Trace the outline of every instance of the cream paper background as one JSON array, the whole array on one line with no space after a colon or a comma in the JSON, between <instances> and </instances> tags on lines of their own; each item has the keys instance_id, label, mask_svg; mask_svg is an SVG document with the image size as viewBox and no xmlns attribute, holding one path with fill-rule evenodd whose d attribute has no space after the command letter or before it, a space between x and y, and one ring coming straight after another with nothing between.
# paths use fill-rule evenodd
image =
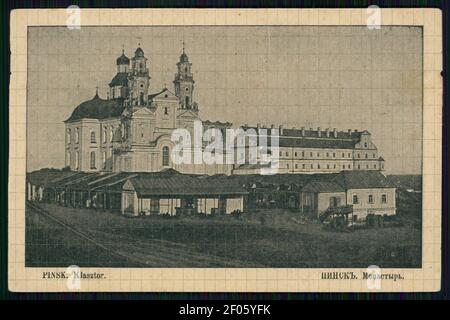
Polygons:
<instances>
[{"instance_id":1,"label":"cream paper background","mask_svg":"<svg viewBox=\"0 0 450 320\"><path fill-rule=\"evenodd\" d=\"M361 275L365 269L228 268L148 268L82 268L81 271L106 273L106 280L82 280L80 291L163 291L270 292L353 292L376 291L388 292L403 291L436 291L440 289L441 266L441 167L442 79L440 75L442 68L442 30L441 11L434 9L381 9L381 25L423 26L423 222L422 269L382 269L383 273L401 274L405 280L382 280L380 289L370 289ZM63 26L67 24L68 14L65 9L37 9L33 10L16 10L11 13L11 64L10 105L9 217L8 264L9 286L10 291L29 292L70 291L65 280L42 280L42 271L65 271L65 268L25 268L25 193L26 147L27 26ZM81 26L133 25L137 26L206 25L224 26L228 25L243 26L285 25L336 26L343 25L366 26L370 13L364 9L185 9L81 9ZM354 271L359 280L321 280L321 271Z\"/></svg>"}]
</instances>

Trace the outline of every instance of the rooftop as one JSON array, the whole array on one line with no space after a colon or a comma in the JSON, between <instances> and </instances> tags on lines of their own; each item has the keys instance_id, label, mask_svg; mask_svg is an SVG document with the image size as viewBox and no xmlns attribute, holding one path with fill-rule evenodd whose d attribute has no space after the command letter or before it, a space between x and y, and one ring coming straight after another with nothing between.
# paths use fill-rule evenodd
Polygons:
<instances>
[{"instance_id":1,"label":"rooftop","mask_svg":"<svg viewBox=\"0 0 450 320\"><path fill-rule=\"evenodd\" d=\"M123 51L121 56L117 58L116 63L118 65L129 65L130 59L126 56L125 55Z\"/></svg>"},{"instance_id":2,"label":"rooftop","mask_svg":"<svg viewBox=\"0 0 450 320\"><path fill-rule=\"evenodd\" d=\"M349 189L396 188L394 184L379 171L366 171L362 170L344 171L337 173L305 174L285 174L263 175L252 174L248 175L216 175L210 176L206 175L184 174L172 169L168 169L160 172L139 172L101 173L90 173L51 169L42 169L27 174L27 181L33 184L51 188L78 190L103 190L120 192L124 184L129 181L138 195L146 197L153 196L163 196L178 195L182 196L205 195L215 196L220 195L234 195L247 194L250 189L256 188L264 188L308 192L342 192Z\"/></svg>"},{"instance_id":3,"label":"rooftop","mask_svg":"<svg viewBox=\"0 0 450 320\"><path fill-rule=\"evenodd\" d=\"M120 72L116 74L109 84L110 87L117 86L128 86L128 73L126 72Z\"/></svg>"},{"instance_id":4,"label":"rooftop","mask_svg":"<svg viewBox=\"0 0 450 320\"><path fill-rule=\"evenodd\" d=\"M174 170L166 171L150 173L142 173L129 179L130 182L139 196L143 197L156 196L162 196L179 195L183 196L200 195L204 195L209 196L247 194L248 192L238 183L231 180L218 184L214 177L197 175L182 174Z\"/></svg>"},{"instance_id":5,"label":"rooftop","mask_svg":"<svg viewBox=\"0 0 450 320\"><path fill-rule=\"evenodd\" d=\"M395 184L394 184L385 176L379 171L371 170L351 170L347 171L341 171L336 177L333 181L338 183L347 189L354 189L377 188L395 188Z\"/></svg>"},{"instance_id":6,"label":"rooftop","mask_svg":"<svg viewBox=\"0 0 450 320\"><path fill-rule=\"evenodd\" d=\"M71 115L65 122L72 122L77 121L83 119L104 119L118 117L122 114L124 101L123 99L113 99L107 100L100 98L97 93L92 99L87 101L83 102L75 108Z\"/></svg>"}]
</instances>

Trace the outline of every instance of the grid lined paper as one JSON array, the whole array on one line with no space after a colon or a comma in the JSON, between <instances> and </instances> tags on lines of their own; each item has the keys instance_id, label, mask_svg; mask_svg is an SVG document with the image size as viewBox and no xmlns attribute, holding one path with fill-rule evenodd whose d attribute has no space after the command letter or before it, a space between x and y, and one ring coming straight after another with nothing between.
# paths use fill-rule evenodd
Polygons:
<instances>
[{"instance_id":1,"label":"grid lined paper","mask_svg":"<svg viewBox=\"0 0 450 320\"><path fill-rule=\"evenodd\" d=\"M9 288L13 291L68 291L65 280L42 280L42 271L57 270L64 272L65 268L25 268L25 173L30 160L27 155L27 108L45 106L47 111L50 100L50 110L57 112L59 99L66 99L67 95L52 96L44 87L29 87L30 76L38 77L46 73L41 69L39 54L30 53L28 44L31 39L27 37L33 28L39 26L60 26L66 24L67 15L65 10L17 10L11 14L11 43L10 132L9 225ZM423 222L422 269L384 269L383 272L401 273L406 280L394 282L382 281L382 291L437 291L440 284L441 244L441 170L442 80L440 74L442 67L442 45L441 12L433 9L382 9L382 28L392 26L423 26L423 96L412 90L411 95L423 102L422 124L413 119L409 123L394 118L392 124L423 126L423 155L422 160L423 186ZM364 280L349 281L320 280L320 273L326 271L340 271L336 269L209 268L205 269L171 268L131 269L127 268L102 268L101 272L107 274L107 279L99 281L84 280L81 291L293 291L356 291L369 291ZM282 10L219 10L115 9L83 9L81 13L82 26L135 26L139 29L154 26L180 26L185 33L188 25L198 27L203 25L222 26L323 26L331 32L332 28L324 26L365 26L367 18L366 9ZM289 89L291 81L284 81L296 75L279 72L277 80L266 79L260 85L250 86L248 79L250 72L244 72L242 84L245 91L271 88L277 90ZM262 123L271 124L271 102L262 106L265 112L259 111ZM47 78L40 80L57 82L62 92L66 89L56 73L51 75L47 71ZM166 82L171 82L163 68L154 70L156 79ZM246 114L250 123L259 102L247 107ZM235 115L226 113L216 114L211 111L210 117L227 120ZM367 92L382 90L386 83L372 83ZM45 142L54 137L50 134L28 137L28 139L41 139ZM323 33L323 37L343 40L346 36ZM206 84L211 70L206 68L200 75ZM285 100L283 108L284 114L289 115L291 102ZM208 89L221 93L227 89L217 84ZM225 72L233 72L233 61L224 64ZM42 115L36 122L41 126L51 120ZM359 120L362 127L371 123L364 115ZM317 102L319 112L326 110L326 102ZM322 69L327 73L334 71L331 63ZM28 94L35 94L32 100L27 101L27 88L34 91ZM88 87L79 89L79 94L85 94L93 88ZM120 51L121 43L117 47L109 46L109 51ZM173 36L172 45L176 46L179 38ZM321 92L332 94L333 88L330 82L330 90ZM80 67L88 69L90 65L79 63ZM87 272L100 270L95 268L85 268ZM405 164L419 159L405 159ZM369 103L376 105L374 100L372 94ZM360 274L363 269L354 269L355 273ZM103 70L108 77L111 70ZM392 141L401 147L401 141ZM50 144L46 151L53 152ZM63 135L53 139L65 139ZM268 49L263 43L261 50ZM409 54L407 49L400 54ZM60 62L67 58L62 55ZM375 143L381 139L374 137ZM235 102L226 100L225 104ZM160 54L165 55L162 47ZM28 59L35 59L32 64ZM322 52L326 55L333 52Z\"/></svg>"}]
</instances>

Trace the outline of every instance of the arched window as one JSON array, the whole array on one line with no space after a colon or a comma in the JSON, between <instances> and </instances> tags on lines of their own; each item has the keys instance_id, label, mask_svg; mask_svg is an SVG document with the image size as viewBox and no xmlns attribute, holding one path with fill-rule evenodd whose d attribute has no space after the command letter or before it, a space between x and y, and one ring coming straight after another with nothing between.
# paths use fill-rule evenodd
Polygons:
<instances>
[{"instance_id":1,"label":"arched window","mask_svg":"<svg viewBox=\"0 0 450 320\"><path fill-rule=\"evenodd\" d=\"M187 95L185 98L185 105L188 106L189 104L189 98Z\"/></svg>"},{"instance_id":2,"label":"arched window","mask_svg":"<svg viewBox=\"0 0 450 320\"><path fill-rule=\"evenodd\" d=\"M68 129L67 132L67 143L70 144L71 142L71 129Z\"/></svg>"},{"instance_id":3,"label":"arched window","mask_svg":"<svg viewBox=\"0 0 450 320\"><path fill-rule=\"evenodd\" d=\"M166 106L164 109L164 114L167 115L168 115L168 109Z\"/></svg>"},{"instance_id":4,"label":"arched window","mask_svg":"<svg viewBox=\"0 0 450 320\"><path fill-rule=\"evenodd\" d=\"M95 151L91 151L90 154L90 167L91 169L95 169L96 167Z\"/></svg>"},{"instance_id":5,"label":"arched window","mask_svg":"<svg viewBox=\"0 0 450 320\"><path fill-rule=\"evenodd\" d=\"M112 125L110 128L110 142L113 142L113 137L114 129Z\"/></svg>"},{"instance_id":6,"label":"arched window","mask_svg":"<svg viewBox=\"0 0 450 320\"><path fill-rule=\"evenodd\" d=\"M71 161L70 156L71 156L70 151L67 151L66 158L66 166L70 166L70 159Z\"/></svg>"},{"instance_id":7,"label":"arched window","mask_svg":"<svg viewBox=\"0 0 450 320\"><path fill-rule=\"evenodd\" d=\"M139 127L139 135L141 139L141 141L144 141L145 139L145 128L144 124L140 124Z\"/></svg>"},{"instance_id":8,"label":"arched window","mask_svg":"<svg viewBox=\"0 0 450 320\"><path fill-rule=\"evenodd\" d=\"M79 128L76 128L75 137L75 143L79 143Z\"/></svg>"},{"instance_id":9,"label":"arched window","mask_svg":"<svg viewBox=\"0 0 450 320\"><path fill-rule=\"evenodd\" d=\"M91 142L92 143L96 143L96 138L94 130L93 132L92 130L90 134Z\"/></svg>"},{"instance_id":10,"label":"arched window","mask_svg":"<svg viewBox=\"0 0 450 320\"><path fill-rule=\"evenodd\" d=\"M102 139L103 143L106 143L107 139L107 130L106 126L104 127L103 128L103 135Z\"/></svg>"},{"instance_id":11,"label":"arched window","mask_svg":"<svg viewBox=\"0 0 450 320\"><path fill-rule=\"evenodd\" d=\"M106 166L106 151L103 151L102 156L102 163L104 169Z\"/></svg>"},{"instance_id":12,"label":"arched window","mask_svg":"<svg viewBox=\"0 0 450 320\"><path fill-rule=\"evenodd\" d=\"M169 162L170 158L169 153L169 147L165 146L162 149L162 165L165 166L169 166Z\"/></svg>"},{"instance_id":13,"label":"arched window","mask_svg":"<svg viewBox=\"0 0 450 320\"><path fill-rule=\"evenodd\" d=\"M75 169L78 170L79 168L79 153L80 152L76 151L75 156Z\"/></svg>"}]
</instances>

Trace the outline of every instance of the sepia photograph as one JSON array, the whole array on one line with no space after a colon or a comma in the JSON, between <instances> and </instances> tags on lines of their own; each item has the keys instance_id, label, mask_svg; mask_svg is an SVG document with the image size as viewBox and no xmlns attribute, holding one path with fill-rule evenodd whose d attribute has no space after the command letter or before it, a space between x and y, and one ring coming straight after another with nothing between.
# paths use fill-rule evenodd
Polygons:
<instances>
[{"instance_id":1,"label":"sepia photograph","mask_svg":"<svg viewBox=\"0 0 450 320\"><path fill-rule=\"evenodd\" d=\"M71 29L64 26L29 26L27 32L25 266L34 268L78 266L88 268L364 268L375 265L380 268L422 268L423 68L423 28L419 26L384 26L375 29L364 26L132 26L110 25Z\"/></svg>"}]
</instances>

